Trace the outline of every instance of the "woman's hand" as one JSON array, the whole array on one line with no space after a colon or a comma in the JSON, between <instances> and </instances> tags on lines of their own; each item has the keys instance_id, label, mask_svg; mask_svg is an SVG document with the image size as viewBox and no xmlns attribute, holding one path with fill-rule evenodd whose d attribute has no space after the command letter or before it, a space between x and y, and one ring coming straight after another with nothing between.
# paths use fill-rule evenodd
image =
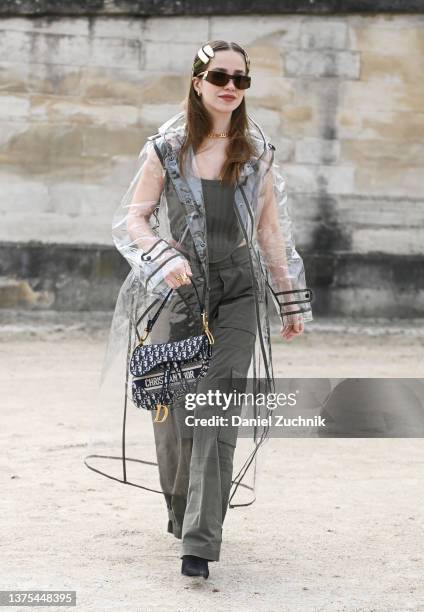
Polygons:
<instances>
[{"instance_id":1,"label":"woman's hand","mask_svg":"<svg viewBox=\"0 0 424 612\"><path fill-rule=\"evenodd\" d=\"M295 336L300 335L304 330L304 323L303 319L301 315L291 315L290 320L292 321L284 323L281 327L280 331L282 338L286 340L286 341L290 341L294 335Z\"/></svg>"},{"instance_id":2,"label":"woman's hand","mask_svg":"<svg viewBox=\"0 0 424 612\"><path fill-rule=\"evenodd\" d=\"M190 279L187 277L192 276L191 266L185 258L179 257L171 261L165 266L164 279L170 288L176 289L182 285L186 285L191 283Z\"/></svg>"}]
</instances>

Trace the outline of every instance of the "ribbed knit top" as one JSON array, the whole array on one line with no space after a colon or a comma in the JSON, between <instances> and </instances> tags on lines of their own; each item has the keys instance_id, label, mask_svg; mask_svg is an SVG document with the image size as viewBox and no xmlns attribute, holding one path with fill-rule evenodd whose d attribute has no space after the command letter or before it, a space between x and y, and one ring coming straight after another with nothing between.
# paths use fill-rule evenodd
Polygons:
<instances>
[{"instance_id":1,"label":"ribbed knit top","mask_svg":"<svg viewBox=\"0 0 424 612\"><path fill-rule=\"evenodd\" d=\"M242 242L244 237L239 224L234 208L234 187L225 183L221 183L220 179L205 179L201 178L205 207L207 234L208 254L209 262L214 263L223 259L232 253L233 250Z\"/></svg>"}]
</instances>

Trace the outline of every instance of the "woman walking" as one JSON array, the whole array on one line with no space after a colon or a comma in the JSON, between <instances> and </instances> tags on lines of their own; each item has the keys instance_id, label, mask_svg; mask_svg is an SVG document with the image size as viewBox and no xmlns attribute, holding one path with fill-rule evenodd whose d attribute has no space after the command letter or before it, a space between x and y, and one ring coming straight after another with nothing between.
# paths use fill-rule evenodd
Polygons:
<instances>
[{"instance_id":1,"label":"woman walking","mask_svg":"<svg viewBox=\"0 0 424 612\"><path fill-rule=\"evenodd\" d=\"M148 138L140 153L138 170L115 216L113 235L117 247L133 268L121 289L113 321L108 355L116 354L118 330L128 331L128 345L123 364L126 369L125 408L127 415L128 383L128 358L136 340L134 332L154 302L159 304L170 288L174 289L151 333L151 343L179 340L200 333L202 325L193 284L202 296L214 342L212 356L206 376L197 380L195 393L245 391L249 372L256 392L264 380L266 390L273 390L273 373L268 310L268 287L282 320L281 336L288 341L304 332L304 321L312 321L310 289L306 287L303 262L294 245L283 177L274 168L274 147L247 112L245 94L250 85L250 61L244 49L234 42L210 41L199 49L194 59L186 108L161 126L158 133ZM209 576L208 561L219 561L224 520L229 503L238 488L245 487L244 494L254 492L254 487L241 482L256 463L256 453L267 432L253 433L253 451L244 454L244 465L233 480L235 451L238 446L238 426L208 425L187 425L187 415L193 416L192 421L223 415L222 407L210 401L203 405L196 403L189 412L182 398L174 403L166 419L160 422L151 411L160 486L168 509L168 531L182 542L182 574ZM241 406L232 401L225 409L226 418L241 414ZM124 482L129 482L124 466Z\"/></svg>"}]
</instances>

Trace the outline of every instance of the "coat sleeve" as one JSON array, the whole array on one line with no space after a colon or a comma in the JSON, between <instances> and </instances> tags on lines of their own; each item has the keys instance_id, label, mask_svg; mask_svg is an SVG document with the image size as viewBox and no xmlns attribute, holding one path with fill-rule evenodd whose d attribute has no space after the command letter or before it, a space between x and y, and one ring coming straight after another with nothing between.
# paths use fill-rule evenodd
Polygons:
<instances>
[{"instance_id":1,"label":"coat sleeve","mask_svg":"<svg viewBox=\"0 0 424 612\"><path fill-rule=\"evenodd\" d=\"M155 147L154 137L150 137L143 147L138 157L137 168L136 172L114 215L112 225L112 236L116 247L129 264L143 286L147 292L165 295L169 292L170 286L165 282L164 277L176 265L186 260L182 254L168 242L159 235L158 211L165 198L164 189L165 171L158 155L159 149Z\"/></svg>"},{"instance_id":2,"label":"coat sleeve","mask_svg":"<svg viewBox=\"0 0 424 612\"><path fill-rule=\"evenodd\" d=\"M285 178L274 163L274 146L268 143L269 150L262 161L262 172L260 192L258 202L259 219L257 227L257 240L263 261L268 273L268 284L277 310L283 323L294 323L300 315L305 323L313 320L311 305L313 291L306 284L304 264L302 258L296 250L292 223L289 212Z\"/></svg>"}]
</instances>

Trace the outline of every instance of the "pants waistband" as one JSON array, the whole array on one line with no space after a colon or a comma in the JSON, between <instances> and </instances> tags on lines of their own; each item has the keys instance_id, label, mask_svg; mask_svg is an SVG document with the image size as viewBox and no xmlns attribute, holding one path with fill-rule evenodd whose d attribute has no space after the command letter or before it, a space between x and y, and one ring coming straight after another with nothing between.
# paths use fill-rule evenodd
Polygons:
<instances>
[{"instance_id":1,"label":"pants waistband","mask_svg":"<svg viewBox=\"0 0 424 612\"><path fill-rule=\"evenodd\" d=\"M238 247L231 253L226 257L219 261L215 262L209 262L209 269L216 269L229 267L249 261L249 247L245 244Z\"/></svg>"}]
</instances>

